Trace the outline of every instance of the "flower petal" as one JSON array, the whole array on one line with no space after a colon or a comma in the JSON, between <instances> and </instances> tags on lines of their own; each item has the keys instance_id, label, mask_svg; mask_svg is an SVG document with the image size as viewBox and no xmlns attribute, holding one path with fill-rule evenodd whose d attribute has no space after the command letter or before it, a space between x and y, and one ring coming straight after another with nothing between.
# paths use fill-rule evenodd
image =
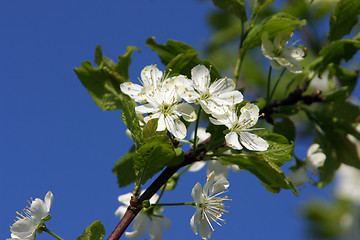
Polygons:
<instances>
[{"instance_id":1,"label":"flower petal","mask_svg":"<svg viewBox=\"0 0 360 240\"><path fill-rule=\"evenodd\" d=\"M147 229L148 224L147 220L147 216L145 214L139 213L137 217L136 217L134 221L133 226L134 231L132 232L125 232L125 236L128 238L138 238L143 235L144 235Z\"/></svg>"},{"instance_id":2,"label":"flower petal","mask_svg":"<svg viewBox=\"0 0 360 240\"><path fill-rule=\"evenodd\" d=\"M196 235L198 234L197 227L196 223L200 222L201 216L201 209L199 208L197 208L194 214L190 220L190 224L193 231Z\"/></svg>"},{"instance_id":3,"label":"flower petal","mask_svg":"<svg viewBox=\"0 0 360 240\"><path fill-rule=\"evenodd\" d=\"M163 232L163 227L159 219L159 217L153 217L151 223L149 227L149 233L151 240L161 240Z\"/></svg>"},{"instance_id":4,"label":"flower petal","mask_svg":"<svg viewBox=\"0 0 360 240\"><path fill-rule=\"evenodd\" d=\"M12 238L29 239L33 239L34 235L36 229L38 224L29 219L25 218L27 219L21 219L16 221L11 227L11 232L12 232L11 236Z\"/></svg>"},{"instance_id":5,"label":"flower petal","mask_svg":"<svg viewBox=\"0 0 360 240\"><path fill-rule=\"evenodd\" d=\"M188 170L188 171L193 172L199 171L201 169L206 165L206 162L204 161L199 161L195 162L192 164L191 165Z\"/></svg>"},{"instance_id":6,"label":"flower petal","mask_svg":"<svg viewBox=\"0 0 360 240\"><path fill-rule=\"evenodd\" d=\"M239 137L237 133L235 132L231 132L225 135L225 140L228 146L229 146L234 149L239 150L241 150L243 148L240 143L239 141Z\"/></svg>"},{"instance_id":7,"label":"flower petal","mask_svg":"<svg viewBox=\"0 0 360 240\"><path fill-rule=\"evenodd\" d=\"M196 204L200 204L201 203L203 198L202 195L202 188L200 183L198 183L200 182L196 183L192 190L191 195L193 199Z\"/></svg>"},{"instance_id":8,"label":"flower petal","mask_svg":"<svg viewBox=\"0 0 360 240\"><path fill-rule=\"evenodd\" d=\"M46 218L44 217L48 216L48 210L46 204L41 199L37 198L32 202L32 203L30 207L31 215L32 220L36 223L39 224L42 218Z\"/></svg>"},{"instance_id":9,"label":"flower petal","mask_svg":"<svg viewBox=\"0 0 360 240\"><path fill-rule=\"evenodd\" d=\"M240 134L240 138L241 144L245 146L248 149L254 151L265 151L268 149L269 145L265 140L258 136L254 134L247 132L241 132Z\"/></svg>"},{"instance_id":10,"label":"flower petal","mask_svg":"<svg viewBox=\"0 0 360 240\"><path fill-rule=\"evenodd\" d=\"M198 65L194 67L191 72L192 77L191 77L194 83L194 87L198 89L201 92L205 92L209 88L210 80L210 75L209 71L205 66L201 65Z\"/></svg>"},{"instance_id":11,"label":"flower petal","mask_svg":"<svg viewBox=\"0 0 360 240\"><path fill-rule=\"evenodd\" d=\"M53 198L53 193L50 191L49 190L45 196L44 201L45 199L45 204L47 208L48 213L49 212L52 204Z\"/></svg>"},{"instance_id":12,"label":"flower petal","mask_svg":"<svg viewBox=\"0 0 360 240\"><path fill-rule=\"evenodd\" d=\"M198 225L199 229L199 233L202 239L209 239L211 236L211 232L210 227L206 219L202 219L201 217L199 224Z\"/></svg>"},{"instance_id":13,"label":"flower petal","mask_svg":"<svg viewBox=\"0 0 360 240\"><path fill-rule=\"evenodd\" d=\"M299 169L293 170L289 172L288 177L291 179L295 186L301 186L305 184L307 182L308 178L305 167L300 167Z\"/></svg>"}]
</instances>

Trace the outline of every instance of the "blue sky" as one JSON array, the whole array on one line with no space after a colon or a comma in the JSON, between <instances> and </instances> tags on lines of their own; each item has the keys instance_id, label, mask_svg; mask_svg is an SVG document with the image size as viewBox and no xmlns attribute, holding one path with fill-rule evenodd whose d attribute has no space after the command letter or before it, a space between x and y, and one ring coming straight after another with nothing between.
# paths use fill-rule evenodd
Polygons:
<instances>
[{"instance_id":1,"label":"blue sky","mask_svg":"<svg viewBox=\"0 0 360 240\"><path fill-rule=\"evenodd\" d=\"M131 187L119 189L111 170L114 164L131 146L131 142L125 134L125 127L120 118L120 112L104 112L97 107L74 73L74 67L79 67L84 60L93 60L94 50L97 44L101 44L105 55L113 59L124 53L127 45L135 45L141 49L141 53L134 53L130 72L132 80L136 78L145 65L160 63L157 55L144 45L148 36L155 36L158 42L164 43L168 38L183 41L200 50L204 41L211 35L206 23L206 13L214 8L211 3L187 0L179 1L142 0L134 1L81 1L0 1L0 63L0 158L1 162L0 175L1 208L0 221L0 239L10 238L9 228L17 212L23 209L30 198L43 197L49 189L55 194L51 214L53 218L46 226L65 239L76 239L92 221L102 220L108 236L119 221L113 214L118 206L117 196L131 191ZM257 179L246 171L230 175L231 215L226 216L227 226L217 228L211 239L237 238L242 239L305 239L303 224L298 218L300 204L314 194L325 196L331 192L329 186L321 191L308 186L302 190L298 199L289 191L273 194L267 192ZM195 210L191 207L167 207L163 213L173 222L170 230L164 233L163 239L201 239L192 233L189 221ZM197 181L204 185L205 170L199 173L186 173L180 180L178 189L165 195L162 202L191 201L190 191ZM310 141L298 143L297 154L304 158ZM37 239L51 239L46 233L39 235Z\"/></svg>"}]
</instances>

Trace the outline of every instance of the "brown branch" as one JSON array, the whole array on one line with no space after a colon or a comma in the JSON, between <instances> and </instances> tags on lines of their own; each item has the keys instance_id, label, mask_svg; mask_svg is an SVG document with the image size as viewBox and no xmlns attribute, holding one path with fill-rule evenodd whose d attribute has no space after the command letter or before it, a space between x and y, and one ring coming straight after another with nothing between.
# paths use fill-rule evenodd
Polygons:
<instances>
[{"instance_id":1,"label":"brown branch","mask_svg":"<svg viewBox=\"0 0 360 240\"><path fill-rule=\"evenodd\" d=\"M201 161L206 152L204 144L211 139L209 138L203 142L199 146L199 150L193 153L191 149L184 155L185 159L182 163L176 166L172 167L166 167L165 169L156 179L146 190L140 197L136 203L132 200L130 201L130 205L122 218L119 223L113 231L107 240L118 240L139 212L141 211L142 207L141 205L144 200L149 200L173 175L175 173L182 167L192 163L196 161Z\"/></svg>"},{"instance_id":2,"label":"brown branch","mask_svg":"<svg viewBox=\"0 0 360 240\"><path fill-rule=\"evenodd\" d=\"M279 107L284 106L294 105L299 102L302 102L308 105L309 105L315 102L323 102L324 100L322 96L320 96L321 92L321 90L317 90L311 95L307 95L303 96L304 90L300 88L298 88L291 92L287 98L280 101L275 101L262 109L260 113L264 113L266 121L270 123L270 124L274 124L274 121L271 115L278 112L279 111Z\"/></svg>"}]
</instances>

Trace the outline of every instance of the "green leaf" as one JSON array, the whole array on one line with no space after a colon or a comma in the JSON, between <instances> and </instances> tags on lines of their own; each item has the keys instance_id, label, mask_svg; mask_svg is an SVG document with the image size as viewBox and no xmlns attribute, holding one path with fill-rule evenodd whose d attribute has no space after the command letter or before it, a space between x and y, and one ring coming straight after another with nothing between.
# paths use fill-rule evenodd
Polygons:
<instances>
[{"instance_id":1,"label":"green leaf","mask_svg":"<svg viewBox=\"0 0 360 240\"><path fill-rule=\"evenodd\" d=\"M267 188L270 192L277 193L282 189L290 189L293 191L294 195L298 196L298 193L295 187L289 178L287 178L280 167L270 160L266 160L263 156L259 155L251 154L235 154L231 156L222 156L219 158L222 164L229 165L233 164L238 165L241 169L245 169L256 175Z\"/></svg>"},{"instance_id":2,"label":"green leaf","mask_svg":"<svg viewBox=\"0 0 360 240\"><path fill-rule=\"evenodd\" d=\"M267 188L271 192L276 193L283 189L291 189L296 196L298 196L298 193L295 187L289 178L287 178L282 170L279 166L283 165L285 161L288 161L292 159L292 153L294 148L294 144L289 142L286 138L280 135L272 133L273 134L267 134L264 138L269 144L269 150L262 152L253 152L246 154L234 154L231 156L221 156L220 160L224 165L234 164L238 165L241 169L245 169L256 175Z\"/></svg>"},{"instance_id":3,"label":"green leaf","mask_svg":"<svg viewBox=\"0 0 360 240\"><path fill-rule=\"evenodd\" d=\"M223 143L225 142L225 136L224 131L227 130L227 127L223 125L215 125L211 123L210 122L205 131L211 134L211 138L210 141L206 143L206 149L209 151L215 150L217 148Z\"/></svg>"},{"instance_id":4,"label":"green leaf","mask_svg":"<svg viewBox=\"0 0 360 240\"><path fill-rule=\"evenodd\" d=\"M143 129L143 139L151 137L155 135L164 134L164 132L158 132L156 131L157 129L158 118L154 119L152 119L146 123Z\"/></svg>"},{"instance_id":5,"label":"green leaf","mask_svg":"<svg viewBox=\"0 0 360 240\"><path fill-rule=\"evenodd\" d=\"M136 176L134 168L135 149L134 145L131 149L116 162L113 169L112 168L113 173L117 176L118 183L120 188L128 185L136 180Z\"/></svg>"},{"instance_id":6,"label":"green leaf","mask_svg":"<svg viewBox=\"0 0 360 240\"><path fill-rule=\"evenodd\" d=\"M329 45L321 49L320 54L320 60L316 60L317 63L312 67L315 70L319 72L320 76L323 72L328 66L328 64L332 63L336 65L339 65L342 60L348 61L349 60L355 55L360 48L360 41L353 40L349 39L342 39L333 42Z\"/></svg>"},{"instance_id":7,"label":"green leaf","mask_svg":"<svg viewBox=\"0 0 360 240\"><path fill-rule=\"evenodd\" d=\"M99 220L94 222L85 229L83 234L76 239L78 240L101 240L104 238L105 234L105 229L102 223Z\"/></svg>"},{"instance_id":8,"label":"green leaf","mask_svg":"<svg viewBox=\"0 0 360 240\"><path fill-rule=\"evenodd\" d=\"M289 32L289 33L293 32L296 28L300 28L306 24L306 20L301 20L288 14L279 13L274 15L270 18L265 19L262 23L254 26L249 32L243 43L243 51L245 52L251 49L261 45L261 37L264 32L268 32L270 38L274 38L275 35L280 32Z\"/></svg>"},{"instance_id":9,"label":"green leaf","mask_svg":"<svg viewBox=\"0 0 360 240\"><path fill-rule=\"evenodd\" d=\"M295 143L289 141L287 138L281 135L274 133L266 134L263 138L269 143L269 147L267 151L259 152L253 152L258 155L262 155L265 159L269 160L275 163L279 166L281 166L286 162L284 161L289 161L293 159L292 154L293 156L294 144Z\"/></svg>"},{"instance_id":10,"label":"green leaf","mask_svg":"<svg viewBox=\"0 0 360 240\"><path fill-rule=\"evenodd\" d=\"M128 46L127 49L126 53L123 55L118 57L118 62L116 65L114 70L118 73L124 78L127 80L125 81L129 81L129 69L131 62L131 57L132 53L136 50L140 51L137 47L133 46Z\"/></svg>"},{"instance_id":11,"label":"green leaf","mask_svg":"<svg viewBox=\"0 0 360 240\"><path fill-rule=\"evenodd\" d=\"M185 43L178 41L170 40L169 39L165 45L157 43L154 37L151 37L146 40L146 45L150 47L153 51L157 52L160 58L162 63L167 66L167 70L172 69L173 73L184 74L182 75L191 76L191 69L199 64L205 65L206 67L210 68L210 65L214 65L210 61L206 60L201 60L197 57L197 53L193 47ZM213 81L217 78L222 78L219 72L215 66L211 66L211 77Z\"/></svg>"},{"instance_id":12,"label":"green leaf","mask_svg":"<svg viewBox=\"0 0 360 240\"><path fill-rule=\"evenodd\" d=\"M179 154L174 150L174 146L168 136L164 135L157 135L155 136L144 139L144 144L136 152L134 160L134 168L137 175L140 179L140 183L143 184L150 178L155 174L160 171L166 166L170 166L176 163L179 159L175 157Z\"/></svg>"},{"instance_id":13,"label":"green leaf","mask_svg":"<svg viewBox=\"0 0 360 240\"><path fill-rule=\"evenodd\" d=\"M103 110L113 111L114 110L122 109L126 124L128 128L131 132L135 143L137 146L141 144L142 139L141 134L142 134L135 110L136 104L130 97L120 92L120 84L128 80L128 69L130 62L130 54L137 48L133 47L128 47L128 52L119 57L119 61L116 66L110 59L103 56L101 51L101 47L97 45L95 56L95 61L100 65L97 67L93 67L89 61L83 62L80 68L75 68L74 70L82 83L88 91L97 105Z\"/></svg>"},{"instance_id":14,"label":"green leaf","mask_svg":"<svg viewBox=\"0 0 360 240\"><path fill-rule=\"evenodd\" d=\"M360 1L348 0L342 0L338 1L335 7L332 12L330 19L330 29L328 33L328 39L331 41L341 39L344 35L349 34L358 21L358 16L360 13Z\"/></svg>"},{"instance_id":15,"label":"green leaf","mask_svg":"<svg viewBox=\"0 0 360 240\"><path fill-rule=\"evenodd\" d=\"M246 10L246 6L243 0L213 0L214 5L221 9L225 11L230 12L236 15L242 22L246 22L247 21Z\"/></svg>"},{"instance_id":16,"label":"green leaf","mask_svg":"<svg viewBox=\"0 0 360 240\"><path fill-rule=\"evenodd\" d=\"M276 133L280 134L284 136L290 141L294 141L296 134L296 129L294 123L287 117L282 117L280 122L275 123L273 128L273 132Z\"/></svg>"}]
</instances>

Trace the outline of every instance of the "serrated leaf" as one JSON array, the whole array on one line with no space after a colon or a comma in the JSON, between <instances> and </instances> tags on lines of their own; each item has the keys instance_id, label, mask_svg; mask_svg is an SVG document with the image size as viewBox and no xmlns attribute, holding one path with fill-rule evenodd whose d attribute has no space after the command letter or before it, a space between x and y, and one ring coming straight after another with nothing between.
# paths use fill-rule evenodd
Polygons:
<instances>
[{"instance_id":1,"label":"serrated leaf","mask_svg":"<svg viewBox=\"0 0 360 240\"><path fill-rule=\"evenodd\" d=\"M80 68L75 68L74 70L80 80L90 94L97 105L103 110L113 111L114 110L122 109L126 120L126 125L133 135L133 139L136 145L140 145L142 140L141 134L142 134L135 110L136 104L130 97L120 92L120 83L126 81L128 70L124 70L129 67L131 54L135 49L135 47L129 47L128 52L119 58L120 60L116 68L112 61L102 55L101 48L99 45L96 49L96 62L100 63L99 67L93 67L89 61L83 62ZM126 74L123 76L120 74Z\"/></svg>"},{"instance_id":2,"label":"serrated leaf","mask_svg":"<svg viewBox=\"0 0 360 240\"><path fill-rule=\"evenodd\" d=\"M118 183L120 188L128 185L136 180L136 176L134 168L135 149L134 145L131 149L116 162L113 169L112 168L113 173L117 176Z\"/></svg>"},{"instance_id":3,"label":"serrated leaf","mask_svg":"<svg viewBox=\"0 0 360 240\"><path fill-rule=\"evenodd\" d=\"M129 69L131 62L131 57L132 53L136 50L141 51L135 46L128 46L125 54L118 57L118 62L116 65L114 70L118 73L124 78L127 80L125 81L129 81Z\"/></svg>"},{"instance_id":4,"label":"serrated leaf","mask_svg":"<svg viewBox=\"0 0 360 240\"><path fill-rule=\"evenodd\" d=\"M320 53L320 60L317 60L317 64L315 64L312 68L320 73L319 74L320 76L323 72L328 66L328 64L332 63L336 65L339 65L342 60L348 61L349 60L355 55L360 48L360 41L353 40L349 39L342 39L333 42L329 45L321 49Z\"/></svg>"},{"instance_id":5,"label":"serrated leaf","mask_svg":"<svg viewBox=\"0 0 360 240\"><path fill-rule=\"evenodd\" d=\"M284 136L290 141L294 141L296 134L296 129L294 123L287 117L282 117L280 122L276 122L274 125L273 130L274 133L276 133L280 134Z\"/></svg>"},{"instance_id":6,"label":"serrated leaf","mask_svg":"<svg viewBox=\"0 0 360 240\"><path fill-rule=\"evenodd\" d=\"M344 35L349 34L358 21L358 16L360 13L360 1L348 0L342 0L338 1L335 7L332 12L330 19L330 29L328 33L328 39L331 41L341 39Z\"/></svg>"},{"instance_id":7,"label":"serrated leaf","mask_svg":"<svg viewBox=\"0 0 360 240\"><path fill-rule=\"evenodd\" d=\"M150 178L155 174L160 171L166 166L172 165L176 154L172 143L168 136L164 135L157 135L146 139L145 143L137 150L135 155L134 162L134 166L135 172L140 179L141 184L143 184Z\"/></svg>"},{"instance_id":8,"label":"serrated leaf","mask_svg":"<svg viewBox=\"0 0 360 240\"><path fill-rule=\"evenodd\" d=\"M246 6L243 0L213 0L214 5L223 10L234 14L242 21L245 22L247 21L246 10Z\"/></svg>"},{"instance_id":9,"label":"serrated leaf","mask_svg":"<svg viewBox=\"0 0 360 240\"><path fill-rule=\"evenodd\" d=\"M287 178L280 167L270 160L268 160L261 155L251 154L235 154L231 156L222 156L219 158L222 164L228 165L233 164L237 165L242 169L246 169L252 173L260 179L263 185L265 185L270 192L277 193L282 189L291 189L294 195L298 196L298 193L295 187L289 178Z\"/></svg>"},{"instance_id":10,"label":"serrated leaf","mask_svg":"<svg viewBox=\"0 0 360 240\"><path fill-rule=\"evenodd\" d=\"M105 234L105 229L102 223L99 220L94 222L85 229L83 234L76 239L78 240L101 240L104 238Z\"/></svg>"},{"instance_id":11,"label":"serrated leaf","mask_svg":"<svg viewBox=\"0 0 360 240\"><path fill-rule=\"evenodd\" d=\"M197 57L197 53L193 47L185 43L178 41L170 40L169 39L165 45L157 43L154 37L151 37L146 40L146 45L150 47L153 51L157 52L160 58L162 63L167 66L168 71L170 67L167 65L171 62L171 67L174 73L183 74L181 75L191 76L191 69L199 64L203 65L209 68L212 63L207 60L201 60ZM213 80L217 78L222 78L219 72L215 66L212 66L211 71L211 77ZM182 66L177 68L177 65Z\"/></svg>"},{"instance_id":12,"label":"serrated leaf","mask_svg":"<svg viewBox=\"0 0 360 240\"><path fill-rule=\"evenodd\" d=\"M254 26L249 32L243 43L243 51L245 52L251 49L261 45L261 37L264 32L268 32L270 38L273 38L277 33L282 32L289 32L289 33L293 32L296 28L300 28L306 24L306 20L301 20L288 14L278 13L270 18L263 20L263 22L259 24Z\"/></svg>"}]
</instances>

